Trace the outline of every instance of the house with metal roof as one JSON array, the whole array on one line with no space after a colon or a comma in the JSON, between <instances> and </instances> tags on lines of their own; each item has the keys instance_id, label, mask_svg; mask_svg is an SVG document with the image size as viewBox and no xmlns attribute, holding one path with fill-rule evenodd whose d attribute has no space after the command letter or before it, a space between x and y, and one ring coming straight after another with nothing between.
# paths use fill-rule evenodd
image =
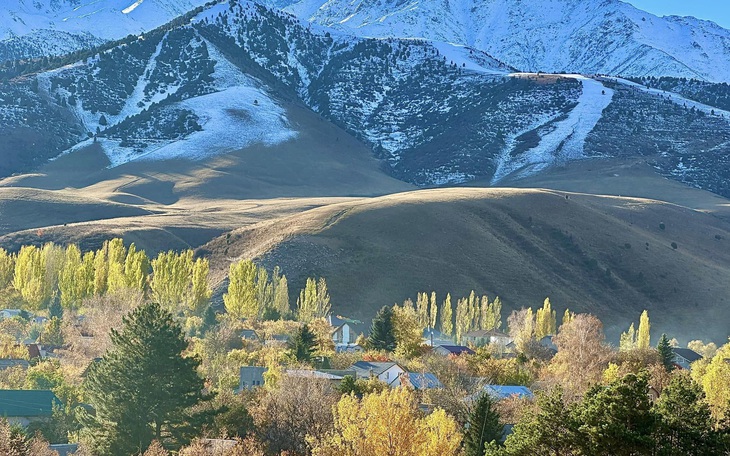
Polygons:
<instances>
[{"instance_id":1,"label":"house with metal roof","mask_svg":"<svg viewBox=\"0 0 730 456\"><path fill-rule=\"evenodd\" d=\"M409 372L400 373L398 381L400 384L392 386L400 386L410 388L417 391L422 390L443 388L443 385L433 373L426 372L422 373Z\"/></svg>"},{"instance_id":2,"label":"house with metal roof","mask_svg":"<svg viewBox=\"0 0 730 456\"><path fill-rule=\"evenodd\" d=\"M346 345L355 344L359 334L365 331L364 325L361 321L338 316L329 315L327 319L332 328L331 337L336 346L339 345Z\"/></svg>"},{"instance_id":3,"label":"house with metal roof","mask_svg":"<svg viewBox=\"0 0 730 456\"><path fill-rule=\"evenodd\" d=\"M62 404L52 391L48 390L0 390L0 417L7 418L9 423L25 426L32 422L49 419L51 417L54 405L60 406Z\"/></svg>"},{"instance_id":4,"label":"house with metal roof","mask_svg":"<svg viewBox=\"0 0 730 456\"><path fill-rule=\"evenodd\" d=\"M462 342L478 347L486 345L491 345L493 344L501 347L505 347L513 341L513 338L507 334L501 332L493 329L494 330L477 330L468 332L462 336Z\"/></svg>"},{"instance_id":5,"label":"house with metal roof","mask_svg":"<svg viewBox=\"0 0 730 456\"><path fill-rule=\"evenodd\" d=\"M0 359L0 371L10 368L19 367L23 369L27 369L30 365L28 360L23 359Z\"/></svg>"},{"instance_id":6,"label":"house with metal roof","mask_svg":"<svg viewBox=\"0 0 730 456\"><path fill-rule=\"evenodd\" d=\"M398 381L401 374L407 371L394 362L378 362L358 361L351 366L348 370L354 370L358 379L368 379L375 377L391 386Z\"/></svg>"},{"instance_id":7,"label":"house with metal roof","mask_svg":"<svg viewBox=\"0 0 730 456\"><path fill-rule=\"evenodd\" d=\"M497 401L510 398L533 399L534 395L530 389L524 386L512 385L486 385L483 390Z\"/></svg>"},{"instance_id":8,"label":"house with metal roof","mask_svg":"<svg viewBox=\"0 0 730 456\"><path fill-rule=\"evenodd\" d=\"M435 353L443 356L447 356L451 355L458 356L464 354L474 354L475 352L470 348L465 346L457 345L439 345L434 348L433 351Z\"/></svg>"},{"instance_id":9,"label":"house with metal roof","mask_svg":"<svg viewBox=\"0 0 730 456\"><path fill-rule=\"evenodd\" d=\"M671 349L674 354L674 363L677 368L685 370L691 370L691 364L696 361L703 359L703 356L692 350L688 348L683 348L675 347Z\"/></svg>"}]
</instances>

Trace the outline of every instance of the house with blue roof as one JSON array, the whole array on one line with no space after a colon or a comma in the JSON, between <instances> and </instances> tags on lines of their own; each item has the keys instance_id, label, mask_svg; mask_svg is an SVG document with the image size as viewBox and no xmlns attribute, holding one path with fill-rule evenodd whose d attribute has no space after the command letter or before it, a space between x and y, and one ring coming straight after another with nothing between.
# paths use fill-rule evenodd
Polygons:
<instances>
[{"instance_id":1,"label":"house with blue roof","mask_svg":"<svg viewBox=\"0 0 730 456\"><path fill-rule=\"evenodd\" d=\"M26 426L32 422L46 420L51 418L54 406L60 406L61 402L51 390L0 390L0 417L6 418L10 424L17 424L22 426Z\"/></svg>"},{"instance_id":2,"label":"house with blue roof","mask_svg":"<svg viewBox=\"0 0 730 456\"><path fill-rule=\"evenodd\" d=\"M424 373L404 372L399 375L399 385L392 385L395 386L400 386L409 388L418 391L429 389L439 389L444 387L443 385L433 373L424 372Z\"/></svg>"},{"instance_id":3,"label":"house with blue roof","mask_svg":"<svg viewBox=\"0 0 730 456\"><path fill-rule=\"evenodd\" d=\"M524 386L508 385L486 385L483 390L497 401L510 398L533 399L534 395L530 389Z\"/></svg>"}]
</instances>

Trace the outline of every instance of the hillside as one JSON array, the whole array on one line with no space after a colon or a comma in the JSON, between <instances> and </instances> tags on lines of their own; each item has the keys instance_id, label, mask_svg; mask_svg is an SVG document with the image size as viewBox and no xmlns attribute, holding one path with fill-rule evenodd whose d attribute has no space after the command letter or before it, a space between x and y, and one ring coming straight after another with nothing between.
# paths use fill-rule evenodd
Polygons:
<instances>
[{"instance_id":1,"label":"hillside","mask_svg":"<svg viewBox=\"0 0 730 456\"><path fill-rule=\"evenodd\" d=\"M727 304L730 253L723 246L730 238L730 225L714 217L675 205L642 199L594 196L542 190L490 189L446 189L414 192L332 205L238 230L204 245L199 253L211 255L215 279L222 281L229 261L239 256L256 257L266 266L280 265L290 281L292 291L302 285L306 276L321 275L327 277L334 307L353 318L370 318L380 306L414 297L417 291L436 290L441 300L448 291L456 298L472 290L502 297L507 309L539 305L547 295L557 308L596 313L607 325L611 337L645 308L649 309L657 332L666 331L680 338L695 333L722 340L727 329L721 322L730 315Z\"/></svg>"},{"instance_id":2,"label":"hillside","mask_svg":"<svg viewBox=\"0 0 730 456\"><path fill-rule=\"evenodd\" d=\"M6 140L0 143L0 176L32 171L60 154L67 155L91 146L100 147L113 168L130 162L147 163L174 160L200 161L250 147L281 145L305 132L294 128L285 104L299 103L356 138L370 150L392 177L424 188L478 181L492 184L532 176L557 165L583 158L641 158L663 175L723 195L730 195L725 156L730 143L730 112L725 110L723 84L675 85L677 94L616 77L589 77L573 74L515 73L511 67L474 48L413 39L365 39L308 26L290 15L242 0L233 0L209 6L185 21L124 40L119 45L66 66L12 78L0 85L0 132Z\"/></svg>"},{"instance_id":3,"label":"hillside","mask_svg":"<svg viewBox=\"0 0 730 456\"><path fill-rule=\"evenodd\" d=\"M714 23L689 17L658 17L618 0L553 0L531 1L499 0L453 0L443 1L413 0L407 1L391 0L352 1L348 0L269 0L269 4L283 8L305 20L361 36L376 37L414 37L469 46L484 51L519 70L537 72L566 72L636 76L669 76L694 78L717 82L730 82L729 49L730 32Z\"/></svg>"},{"instance_id":4,"label":"hillside","mask_svg":"<svg viewBox=\"0 0 730 456\"><path fill-rule=\"evenodd\" d=\"M192 10L205 4L207 0L37 0L31 2L23 0L4 0L0 9L0 61L44 57L69 53L111 40L119 39L132 34L136 35L156 28Z\"/></svg>"}]
</instances>

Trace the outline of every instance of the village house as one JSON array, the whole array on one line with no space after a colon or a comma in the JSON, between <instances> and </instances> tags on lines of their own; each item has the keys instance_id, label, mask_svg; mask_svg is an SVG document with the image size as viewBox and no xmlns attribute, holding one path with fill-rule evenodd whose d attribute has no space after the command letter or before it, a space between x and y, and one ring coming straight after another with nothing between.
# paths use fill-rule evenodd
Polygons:
<instances>
[{"instance_id":1,"label":"village house","mask_svg":"<svg viewBox=\"0 0 730 456\"><path fill-rule=\"evenodd\" d=\"M52 391L48 390L0 390L0 417L6 418L10 424L15 424L26 427L33 422L49 420L51 418L54 405L61 405L61 403Z\"/></svg>"},{"instance_id":2,"label":"village house","mask_svg":"<svg viewBox=\"0 0 730 456\"><path fill-rule=\"evenodd\" d=\"M479 347L487 345L495 345L499 347L506 348L514 339L509 335L496 330L476 330L474 331L470 331L463 335L462 340L463 343Z\"/></svg>"},{"instance_id":3,"label":"village house","mask_svg":"<svg viewBox=\"0 0 730 456\"><path fill-rule=\"evenodd\" d=\"M677 368L685 370L691 370L691 364L696 361L704 358L701 355L692 350L688 348L680 348L676 347L672 349L674 356L674 364Z\"/></svg>"},{"instance_id":4,"label":"village house","mask_svg":"<svg viewBox=\"0 0 730 456\"><path fill-rule=\"evenodd\" d=\"M259 336L255 330L249 329L245 329L241 331L240 336L243 340L250 341L259 341L261 340Z\"/></svg>"},{"instance_id":5,"label":"village house","mask_svg":"<svg viewBox=\"0 0 730 456\"><path fill-rule=\"evenodd\" d=\"M30 366L29 361L22 359L0 359L0 371L10 368L19 367L25 370Z\"/></svg>"},{"instance_id":6,"label":"village house","mask_svg":"<svg viewBox=\"0 0 730 456\"><path fill-rule=\"evenodd\" d=\"M441 332L433 328L428 327L424 328L422 336L423 340L423 344L428 346L435 347L441 345L454 345L455 341L451 338L445 335Z\"/></svg>"},{"instance_id":7,"label":"village house","mask_svg":"<svg viewBox=\"0 0 730 456\"><path fill-rule=\"evenodd\" d=\"M391 386L399 386L409 388L418 391L429 389L439 389L444 387L443 385L433 373L421 373L405 372L400 374L397 382Z\"/></svg>"},{"instance_id":8,"label":"village house","mask_svg":"<svg viewBox=\"0 0 730 456\"><path fill-rule=\"evenodd\" d=\"M354 370L358 379L368 379L375 377L390 386L398 386L393 384L398 382L400 374L407 372L395 362L378 362L358 361L349 368L349 370Z\"/></svg>"},{"instance_id":9,"label":"village house","mask_svg":"<svg viewBox=\"0 0 730 456\"><path fill-rule=\"evenodd\" d=\"M19 316L21 316L23 312L21 309L2 309L4 310L0 310L0 319L7 319Z\"/></svg>"},{"instance_id":10,"label":"village house","mask_svg":"<svg viewBox=\"0 0 730 456\"><path fill-rule=\"evenodd\" d=\"M359 334L363 332L363 325L360 321L337 316L329 315L327 319L332 328L332 339L335 344L355 344Z\"/></svg>"},{"instance_id":11,"label":"village house","mask_svg":"<svg viewBox=\"0 0 730 456\"><path fill-rule=\"evenodd\" d=\"M352 370L319 369L314 370L304 369L286 369L285 374L290 377L311 378L326 380L330 381L335 386L339 385L346 375L357 379L356 371Z\"/></svg>"},{"instance_id":12,"label":"village house","mask_svg":"<svg viewBox=\"0 0 730 456\"><path fill-rule=\"evenodd\" d=\"M245 366L240 368L239 375L239 392L245 390L250 390L264 386L264 375L268 370L268 368L259 366Z\"/></svg>"},{"instance_id":13,"label":"village house","mask_svg":"<svg viewBox=\"0 0 730 456\"><path fill-rule=\"evenodd\" d=\"M474 354L474 351L468 347L459 345L439 345L434 348L433 351L435 353L443 356L447 356L451 355L458 356L462 354Z\"/></svg>"}]
</instances>

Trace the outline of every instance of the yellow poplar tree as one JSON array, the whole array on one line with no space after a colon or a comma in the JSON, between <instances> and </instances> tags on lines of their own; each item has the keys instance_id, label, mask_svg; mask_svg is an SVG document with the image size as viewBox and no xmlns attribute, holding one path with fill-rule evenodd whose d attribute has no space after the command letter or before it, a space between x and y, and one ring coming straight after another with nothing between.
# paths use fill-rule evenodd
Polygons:
<instances>
[{"instance_id":1,"label":"yellow poplar tree","mask_svg":"<svg viewBox=\"0 0 730 456\"><path fill-rule=\"evenodd\" d=\"M714 417L720 420L727 417L726 414L730 400L730 365L727 361L730 357L730 343L728 343L718 349L718 351L703 371L693 366L692 374L693 378L701 384L705 393L707 403L710 405Z\"/></svg>"},{"instance_id":2,"label":"yellow poplar tree","mask_svg":"<svg viewBox=\"0 0 730 456\"><path fill-rule=\"evenodd\" d=\"M436 327L438 315L438 307L435 290L431 293L430 306L430 311L429 315L431 328L435 328Z\"/></svg>"},{"instance_id":3,"label":"yellow poplar tree","mask_svg":"<svg viewBox=\"0 0 730 456\"><path fill-rule=\"evenodd\" d=\"M462 298L457 301L455 325L455 334L457 343L461 343L463 335L470 330L471 319L471 315L468 298Z\"/></svg>"},{"instance_id":4,"label":"yellow poplar tree","mask_svg":"<svg viewBox=\"0 0 730 456\"><path fill-rule=\"evenodd\" d=\"M419 322L423 327L429 326L430 321L429 306L429 297L427 293L418 293L417 297L416 306Z\"/></svg>"},{"instance_id":5,"label":"yellow poplar tree","mask_svg":"<svg viewBox=\"0 0 730 456\"><path fill-rule=\"evenodd\" d=\"M41 249L34 246L23 246L18 254L15 264L13 282L13 286L21 295L24 300L32 310L37 310L41 308L46 298L45 291L45 266Z\"/></svg>"},{"instance_id":6,"label":"yellow poplar tree","mask_svg":"<svg viewBox=\"0 0 730 456\"><path fill-rule=\"evenodd\" d=\"M201 314L213 294L208 282L209 268L209 263L208 259L199 258L193 263L191 275L191 284L188 296L186 300L187 308L192 314Z\"/></svg>"},{"instance_id":7,"label":"yellow poplar tree","mask_svg":"<svg viewBox=\"0 0 730 456\"><path fill-rule=\"evenodd\" d=\"M4 290L12 283L15 266L15 260L14 256L10 254L4 249L0 248L0 290Z\"/></svg>"},{"instance_id":8,"label":"yellow poplar tree","mask_svg":"<svg viewBox=\"0 0 730 456\"><path fill-rule=\"evenodd\" d=\"M282 318L285 318L291 311L289 299L288 284L285 274L283 275L275 281L274 298L274 308L278 311Z\"/></svg>"},{"instance_id":9,"label":"yellow poplar tree","mask_svg":"<svg viewBox=\"0 0 730 456\"><path fill-rule=\"evenodd\" d=\"M440 321L441 331L444 335L451 336L453 333L454 326L453 321L453 311L450 294L447 294L446 299L443 301L440 313Z\"/></svg>"},{"instance_id":10,"label":"yellow poplar tree","mask_svg":"<svg viewBox=\"0 0 730 456\"><path fill-rule=\"evenodd\" d=\"M637 348L642 349L650 349L650 324L647 310L644 310L641 315L636 340L636 344Z\"/></svg>"},{"instance_id":11,"label":"yellow poplar tree","mask_svg":"<svg viewBox=\"0 0 730 456\"><path fill-rule=\"evenodd\" d=\"M124 264L124 274L126 286L134 290L145 291L147 287L148 276L151 265L149 259L143 250L137 250L135 245L133 242L129 247Z\"/></svg>"},{"instance_id":12,"label":"yellow poplar tree","mask_svg":"<svg viewBox=\"0 0 730 456\"><path fill-rule=\"evenodd\" d=\"M455 421L439 409L428 417L422 418L419 412L414 394L404 387L375 393L367 394L360 401L353 395L344 395L334 409L334 431L321 440L309 439L313 456L361 456L384 455L413 456L454 456L458 454L461 443L461 435Z\"/></svg>"},{"instance_id":13,"label":"yellow poplar tree","mask_svg":"<svg viewBox=\"0 0 730 456\"><path fill-rule=\"evenodd\" d=\"M223 297L226 310L232 317L239 319L255 319L258 314L258 303L256 299L255 281L257 269L254 263L250 260L243 260L236 263L231 263L229 271L229 282L228 291Z\"/></svg>"},{"instance_id":14,"label":"yellow poplar tree","mask_svg":"<svg viewBox=\"0 0 730 456\"><path fill-rule=\"evenodd\" d=\"M400 356L411 357L417 355L420 346L422 341L423 328L419 320L419 316L413 305L412 301L408 300L403 306L394 306L392 316L393 331L396 341L396 354Z\"/></svg>"},{"instance_id":15,"label":"yellow poplar tree","mask_svg":"<svg viewBox=\"0 0 730 456\"><path fill-rule=\"evenodd\" d=\"M84 266L80 250L77 246L72 244L67 247L65 255L65 261L59 276L59 288L61 305L67 309L73 309L78 308L82 300L86 295L88 288Z\"/></svg>"},{"instance_id":16,"label":"yellow poplar tree","mask_svg":"<svg viewBox=\"0 0 730 456\"><path fill-rule=\"evenodd\" d=\"M539 340L546 336L556 334L556 312L552 308L549 298L546 298L542 308L537 310L536 314L535 333L536 340Z\"/></svg>"},{"instance_id":17,"label":"yellow poplar tree","mask_svg":"<svg viewBox=\"0 0 730 456\"><path fill-rule=\"evenodd\" d=\"M94 273L94 294L98 296L103 295L107 291L108 265L107 258L108 248L108 244L106 241L101 248L97 250L94 256L94 263L93 267Z\"/></svg>"}]
</instances>

